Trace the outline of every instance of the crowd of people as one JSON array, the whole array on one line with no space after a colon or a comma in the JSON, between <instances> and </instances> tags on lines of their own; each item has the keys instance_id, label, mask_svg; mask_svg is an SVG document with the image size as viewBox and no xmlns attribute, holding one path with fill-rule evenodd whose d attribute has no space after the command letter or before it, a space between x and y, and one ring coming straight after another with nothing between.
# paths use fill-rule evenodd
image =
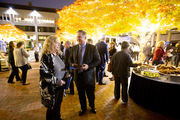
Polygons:
<instances>
[{"instance_id":1,"label":"crowd of people","mask_svg":"<svg viewBox=\"0 0 180 120\"><path fill-rule=\"evenodd\" d=\"M13 82L14 76L16 77L16 81L18 81L22 82L23 85L28 85L31 83L27 82L26 81L28 68L27 67L28 60L27 60L29 56L29 54L24 48L24 43L22 42L18 42L15 48L15 43L12 41L11 40L9 44L8 61L12 68L11 73L8 79L8 83L16 83L14 82ZM19 74L19 70L20 68L22 72L22 76L20 78Z\"/></svg>"},{"instance_id":2,"label":"crowd of people","mask_svg":"<svg viewBox=\"0 0 180 120\"><path fill-rule=\"evenodd\" d=\"M99 42L92 46L92 39L86 40L88 34L83 30L79 30L77 33L77 40L78 44L72 46L70 41L66 41L64 46L62 41L60 45L59 39L55 36L50 36L45 40L42 51L42 56L40 62L40 87L42 102L43 105L47 107L46 118L48 120L60 120L61 118L60 112L60 108L63 97L64 84L66 87L67 81L65 80L69 77L66 75L72 76L77 88L81 109L79 112L80 116L86 113L87 109L87 98L91 109L92 113L96 114L95 101L95 87L96 83L100 85L107 85L103 80L105 73L106 64L109 64L109 61L112 61L113 68L112 73L115 79L115 88L114 93L115 99L119 100L120 96L120 84L122 83L123 87L122 94L122 102L127 103L128 101L128 95L127 91L128 83L128 78L130 74L130 67L134 67L139 64L134 64L129 54L128 53L128 49L130 45L128 42L122 42L121 47L121 51L117 51L115 47L115 43L111 42L110 49L108 45L105 40L105 36L102 36ZM73 81L70 85L70 94L74 94L74 88ZM59 54L58 51L60 49L62 54Z\"/></svg>"},{"instance_id":3,"label":"crowd of people","mask_svg":"<svg viewBox=\"0 0 180 120\"><path fill-rule=\"evenodd\" d=\"M147 46L144 47L143 52L145 56L145 59L144 64L146 61L149 65L149 60L152 59L152 65L166 64L165 65L167 66L170 61L171 61L171 65L173 65L177 67L178 67L179 63L180 47L179 43L176 43L175 46L172 46L172 43L169 43L166 47L165 42L166 41L161 41L157 43L156 48L151 47L149 42L148 44L147 42Z\"/></svg>"},{"instance_id":4,"label":"crowd of people","mask_svg":"<svg viewBox=\"0 0 180 120\"><path fill-rule=\"evenodd\" d=\"M133 61L139 61L139 56L140 48L138 44L133 45L128 42L124 41L116 47L116 43L112 42L111 41L110 45L107 44L104 35L99 41L99 42L92 46L93 40L89 38L86 43L86 38L87 36L85 31L79 30L77 33L77 39L78 45L71 45L71 41L66 41L64 47L62 41L60 46L62 54L61 60L65 59L64 60L65 67L68 73L72 76L77 88L78 93L79 97L79 101L82 109L78 112L80 116L86 112L87 108L87 104L86 99L88 99L89 103L90 108L91 106L91 112L96 113L95 105L94 100L95 102L95 87L96 83L100 85L106 85L106 83L102 80L105 75L105 71L106 65L112 63L112 78L115 82L114 91L114 96L116 100L121 99L124 104L127 104L128 100L128 77L130 77L130 67L135 67L142 64L141 63L137 64L133 63ZM174 57L168 54L173 54L173 51L177 53L176 60L178 60L179 45L176 45L175 49L173 48L165 48L165 41L161 41L157 44L156 48L151 46L149 42L143 49L143 52L145 56L145 63L149 64L149 61L152 60L152 65L164 64L163 58L166 60L168 56L169 58ZM66 75L61 75L60 79L55 75L56 72L47 68L54 68L50 66L46 66L47 70L52 74L47 77L52 80L50 81L56 80L56 86L58 90L58 87L62 88L66 82L59 86L60 83L57 81L65 79ZM62 97L58 104L56 103L57 99L55 93L55 104L51 105L52 109L56 111L48 113L49 107L47 111L47 115L52 116L57 116L61 119L60 111L57 107L59 108L62 101ZM51 57L50 60L53 63L46 63L47 65L52 64L54 65L58 64L53 55L49 52L47 55ZM71 80L70 90L70 94L74 94L74 86ZM122 92L120 92L120 84L122 84ZM44 74L40 75L46 79L47 79L47 78L42 75ZM121 98L120 93L122 93ZM58 113L58 115L54 114ZM40 70L46 70L42 69ZM63 92L60 93L63 94ZM176 58L171 58L174 59Z\"/></svg>"},{"instance_id":5,"label":"crowd of people","mask_svg":"<svg viewBox=\"0 0 180 120\"><path fill-rule=\"evenodd\" d=\"M87 99L91 108L91 112L96 114L95 102L95 85L107 85L103 80L105 73L105 69L107 64L111 64L112 68L111 72L112 74L111 81L115 80L114 92L114 96L117 101L121 98L123 103L127 104L128 100L128 77L130 77L130 67L136 67L142 63L136 64L132 61L139 61L140 46L137 44L130 44L129 42L125 41L116 45L116 42L110 42L109 46L106 42L105 36L102 36L98 43L93 45L93 39L87 39L87 33L83 30L78 30L77 33L77 44L66 41L64 46L63 40L60 44L60 39L54 35L49 36L45 41L41 52L40 63L40 85L41 101L44 106L47 107L46 118L48 120L61 120L60 108L64 93L64 90L67 85L70 90L69 94L74 95L74 81L77 88L81 109L79 112L80 116L84 114L87 110ZM28 69L27 67L29 54L24 48L24 42L19 42L15 45L13 41L10 41L8 49L8 61L12 68L11 73L8 79L8 83L14 83L13 80L15 76L17 81L22 82L22 85L29 85L30 83L26 81ZM156 47L154 47L149 43L144 47L142 52L144 53L145 57L144 63L150 64L149 60L152 60L152 65L164 64L166 61L166 65L171 59L171 64L178 66L180 55L180 45L177 43L174 47L172 44L168 44L165 48L165 42L163 41L158 42ZM35 53L34 53L36 62L40 61L39 60L39 49L36 44L34 47ZM22 72L22 76L19 76L19 68ZM122 84L122 92L120 92L120 84ZM68 80L70 80L70 85L68 85ZM122 94L120 98L120 93Z\"/></svg>"},{"instance_id":6,"label":"crowd of people","mask_svg":"<svg viewBox=\"0 0 180 120\"><path fill-rule=\"evenodd\" d=\"M20 82L24 85L28 85L31 83L27 82L26 83L27 73L29 68L28 67L29 62L28 59L30 55L29 50L26 50L26 46L24 45L24 41L20 41L18 42L12 41L8 42L2 38L1 40L0 38L0 58L4 58L6 62L6 59L8 64L4 67L6 67L8 68L6 69L11 71L9 78L8 76L8 83L14 84L15 82L13 81L14 77L16 77L16 81L19 82ZM34 54L35 62L38 62L39 60L39 51L40 51L38 46L36 43L34 46L34 43L31 47L31 50L34 50Z\"/></svg>"}]
</instances>

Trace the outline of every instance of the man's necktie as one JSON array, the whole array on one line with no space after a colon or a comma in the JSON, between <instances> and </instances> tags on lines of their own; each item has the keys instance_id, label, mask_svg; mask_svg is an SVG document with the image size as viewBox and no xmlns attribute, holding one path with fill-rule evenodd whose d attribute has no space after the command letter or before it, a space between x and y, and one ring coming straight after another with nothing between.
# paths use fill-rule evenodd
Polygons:
<instances>
[{"instance_id":1,"label":"man's necktie","mask_svg":"<svg viewBox=\"0 0 180 120\"><path fill-rule=\"evenodd\" d=\"M82 51L82 47L79 47L78 58L78 64L79 66L83 63L81 63Z\"/></svg>"}]
</instances>

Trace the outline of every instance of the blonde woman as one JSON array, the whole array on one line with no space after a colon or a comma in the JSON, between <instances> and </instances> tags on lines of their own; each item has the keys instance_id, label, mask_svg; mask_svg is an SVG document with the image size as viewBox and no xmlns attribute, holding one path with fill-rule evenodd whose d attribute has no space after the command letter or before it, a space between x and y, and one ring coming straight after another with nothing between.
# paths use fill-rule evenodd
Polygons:
<instances>
[{"instance_id":1,"label":"blonde woman","mask_svg":"<svg viewBox=\"0 0 180 120\"><path fill-rule=\"evenodd\" d=\"M164 52L165 45L165 41L160 41L159 43L158 41L157 47L154 54L152 65L164 64L163 58L166 54L165 50Z\"/></svg>"},{"instance_id":2,"label":"blonde woman","mask_svg":"<svg viewBox=\"0 0 180 120\"><path fill-rule=\"evenodd\" d=\"M63 85L65 84L65 81L64 81L67 76L65 71L63 71L61 70L65 68L65 65L60 54L59 55L58 51L60 47L60 41L56 36L52 35L45 40L42 50L42 55L40 63L41 63L40 68L40 90L42 103L46 108L47 106L46 119L47 120L61 120L60 110L61 104L63 97L63 93L64 89Z\"/></svg>"}]
</instances>

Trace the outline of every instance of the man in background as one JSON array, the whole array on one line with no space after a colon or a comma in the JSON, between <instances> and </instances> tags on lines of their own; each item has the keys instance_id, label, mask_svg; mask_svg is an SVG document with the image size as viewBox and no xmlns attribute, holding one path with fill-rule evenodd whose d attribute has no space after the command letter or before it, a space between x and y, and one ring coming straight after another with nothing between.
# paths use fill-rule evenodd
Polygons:
<instances>
[{"instance_id":1,"label":"man in background","mask_svg":"<svg viewBox=\"0 0 180 120\"><path fill-rule=\"evenodd\" d=\"M65 66L66 69L69 70L69 71L73 78L73 73L74 75L73 70L70 69L70 64L69 60L72 48L71 46L71 42L70 41L66 41L65 44L65 49L66 49L64 58ZM74 95L74 86L73 79L72 77L70 84L70 92L68 94Z\"/></svg>"},{"instance_id":2,"label":"man in background","mask_svg":"<svg viewBox=\"0 0 180 120\"><path fill-rule=\"evenodd\" d=\"M87 38L87 43L92 44L93 44L93 41L90 37L88 40Z\"/></svg>"},{"instance_id":3,"label":"man in background","mask_svg":"<svg viewBox=\"0 0 180 120\"><path fill-rule=\"evenodd\" d=\"M149 42L148 42L146 47L144 47L143 52L145 56L145 59L144 64L146 61L148 65L149 64L149 60L152 52L152 48Z\"/></svg>"},{"instance_id":4,"label":"man in background","mask_svg":"<svg viewBox=\"0 0 180 120\"><path fill-rule=\"evenodd\" d=\"M130 45L129 46L129 42L125 41L123 41L122 44L121 49L122 47L121 51L115 53L112 58L111 60L112 62L112 72L114 76L115 80L114 95L116 100L119 100L120 96L120 84L122 84L122 102L126 104L128 101L128 94L127 90L128 86L128 77L130 77L130 67L136 67L137 65L138 64L133 64L132 60L130 56L127 52Z\"/></svg>"},{"instance_id":5,"label":"man in background","mask_svg":"<svg viewBox=\"0 0 180 120\"><path fill-rule=\"evenodd\" d=\"M102 36L101 40L96 45L101 59L101 63L96 67L96 80L99 84L100 85L106 85L106 83L103 83L103 79L105 71L106 66L106 62L107 64L109 60L109 53L108 49L109 51L108 46L109 45L104 42L106 42L105 40L105 36Z\"/></svg>"}]
</instances>

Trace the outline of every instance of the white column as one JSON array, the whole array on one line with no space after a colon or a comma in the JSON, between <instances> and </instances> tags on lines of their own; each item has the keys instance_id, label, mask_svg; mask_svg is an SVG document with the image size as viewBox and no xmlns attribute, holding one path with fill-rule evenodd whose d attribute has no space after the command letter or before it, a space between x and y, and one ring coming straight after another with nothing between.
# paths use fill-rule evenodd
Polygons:
<instances>
[{"instance_id":1,"label":"white column","mask_svg":"<svg viewBox=\"0 0 180 120\"><path fill-rule=\"evenodd\" d=\"M160 36L161 34L159 29L157 33L156 44L160 41Z\"/></svg>"},{"instance_id":2,"label":"white column","mask_svg":"<svg viewBox=\"0 0 180 120\"><path fill-rule=\"evenodd\" d=\"M151 42L151 46L155 45L154 44L155 38L155 33L153 33L152 36Z\"/></svg>"},{"instance_id":3,"label":"white column","mask_svg":"<svg viewBox=\"0 0 180 120\"><path fill-rule=\"evenodd\" d=\"M171 31L172 30L168 31L168 34L167 41L171 41L171 37L172 33Z\"/></svg>"},{"instance_id":4,"label":"white column","mask_svg":"<svg viewBox=\"0 0 180 120\"><path fill-rule=\"evenodd\" d=\"M38 28L37 23L38 25L37 18L38 17L34 16L34 20L35 30L36 42L37 45L38 43Z\"/></svg>"}]
</instances>

